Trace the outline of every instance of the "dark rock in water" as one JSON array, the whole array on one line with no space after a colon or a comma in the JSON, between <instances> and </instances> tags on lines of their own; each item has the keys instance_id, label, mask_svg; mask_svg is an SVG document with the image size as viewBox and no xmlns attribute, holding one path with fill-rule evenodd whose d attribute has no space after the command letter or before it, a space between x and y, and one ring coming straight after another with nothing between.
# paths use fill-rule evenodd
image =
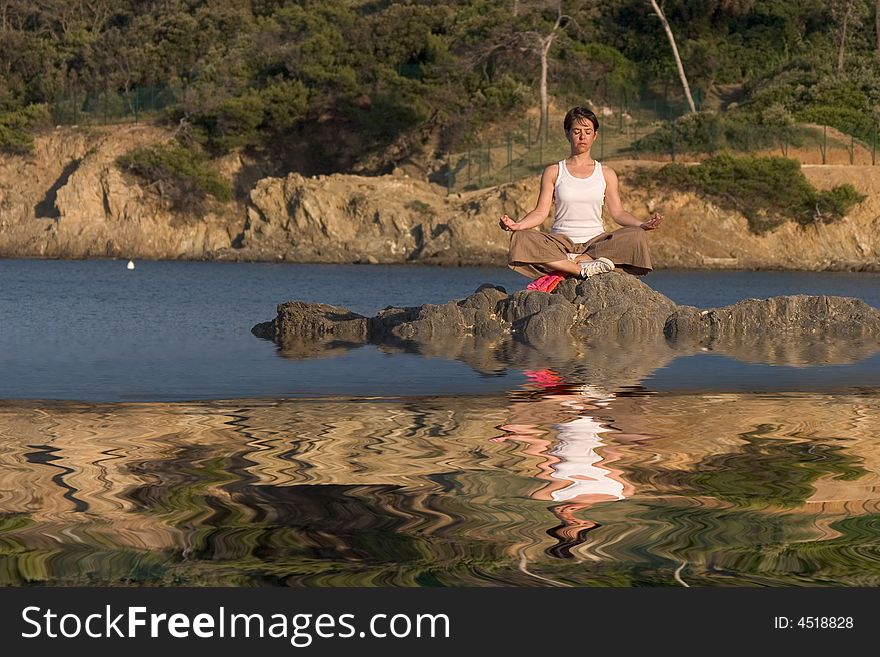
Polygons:
<instances>
[{"instance_id":1,"label":"dark rock in water","mask_svg":"<svg viewBox=\"0 0 880 657\"><path fill-rule=\"evenodd\" d=\"M368 339L369 320L345 308L321 304L308 303L299 301L291 301L278 306L276 319L268 324L258 324L252 331L260 330L265 336L272 335L275 341L284 342L293 339L333 340L343 340L355 342L364 342Z\"/></svg>"},{"instance_id":2,"label":"dark rock in water","mask_svg":"<svg viewBox=\"0 0 880 657\"><path fill-rule=\"evenodd\" d=\"M880 312L861 300L843 297L794 295L764 299L748 299L720 309L701 310L690 308L677 310L667 319L664 329L665 336L678 344L723 351L741 360L778 364L843 363L866 357L877 350L880 337Z\"/></svg>"},{"instance_id":3,"label":"dark rock in water","mask_svg":"<svg viewBox=\"0 0 880 657\"><path fill-rule=\"evenodd\" d=\"M680 309L667 319L664 330L665 336L675 339L686 338L703 340L750 339L769 334L782 338L791 336L842 337L848 338L880 336L880 312L860 300L843 297L794 295L764 299L749 299L727 307L702 311L695 309Z\"/></svg>"},{"instance_id":4,"label":"dark rock in water","mask_svg":"<svg viewBox=\"0 0 880 657\"><path fill-rule=\"evenodd\" d=\"M282 303L277 308L277 316L273 321L257 324L252 329L252 333L256 336L274 341L281 346L285 356L292 358L319 357L361 346L369 340L369 320L345 308L297 301Z\"/></svg>"},{"instance_id":5,"label":"dark rock in water","mask_svg":"<svg viewBox=\"0 0 880 657\"><path fill-rule=\"evenodd\" d=\"M725 308L704 310L678 305L632 276L619 271L585 280L571 279L562 282L553 294L522 289L509 296L503 288L484 284L466 299L411 308L386 308L370 319L339 307L293 301L279 305L275 320L254 326L252 333L279 343L284 356L305 357L369 343L392 349L458 359L483 372L499 371L516 353L532 362L571 354L573 358L594 357L600 353L619 354L613 360L623 366L622 352L630 353L636 345L648 345L667 360L671 352L691 353L697 350L716 350L740 359L774 363L845 362L863 358L880 348L880 312L859 300L840 297L793 296L743 301Z\"/></svg>"}]
</instances>

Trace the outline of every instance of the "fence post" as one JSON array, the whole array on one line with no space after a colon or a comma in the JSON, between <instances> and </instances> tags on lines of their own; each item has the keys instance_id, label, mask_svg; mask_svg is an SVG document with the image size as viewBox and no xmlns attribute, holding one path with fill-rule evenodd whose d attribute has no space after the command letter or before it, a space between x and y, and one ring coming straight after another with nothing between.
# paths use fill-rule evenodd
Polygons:
<instances>
[{"instance_id":1,"label":"fence post","mask_svg":"<svg viewBox=\"0 0 880 657\"><path fill-rule=\"evenodd\" d=\"M877 127L875 126L873 131L872 150L872 166L876 164L876 158L877 136Z\"/></svg>"},{"instance_id":2,"label":"fence post","mask_svg":"<svg viewBox=\"0 0 880 657\"><path fill-rule=\"evenodd\" d=\"M487 176L491 176L492 169L491 152L491 140L487 144Z\"/></svg>"},{"instance_id":3,"label":"fence post","mask_svg":"<svg viewBox=\"0 0 880 657\"><path fill-rule=\"evenodd\" d=\"M823 131L822 154L822 163L824 166L827 162L827 126L823 126Z\"/></svg>"},{"instance_id":4,"label":"fence post","mask_svg":"<svg viewBox=\"0 0 880 657\"><path fill-rule=\"evenodd\" d=\"M674 162L676 161L676 149L675 151L676 143L676 129L675 122L671 120L671 161Z\"/></svg>"}]
</instances>

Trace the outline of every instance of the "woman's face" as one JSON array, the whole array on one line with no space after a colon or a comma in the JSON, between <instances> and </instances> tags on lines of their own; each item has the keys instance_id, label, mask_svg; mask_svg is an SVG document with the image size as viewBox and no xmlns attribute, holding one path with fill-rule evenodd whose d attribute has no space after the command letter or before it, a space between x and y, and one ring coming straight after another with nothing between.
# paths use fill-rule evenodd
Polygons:
<instances>
[{"instance_id":1,"label":"woman's face","mask_svg":"<svg viewBox=\"0 0 880 657\"><path fill-rule=\"evenodd\" d=\"M575 123L567 134L573 155L588 152L592 146L597 137L597 132L589 120L583 119Z\"/></svg>"}]
</instances>

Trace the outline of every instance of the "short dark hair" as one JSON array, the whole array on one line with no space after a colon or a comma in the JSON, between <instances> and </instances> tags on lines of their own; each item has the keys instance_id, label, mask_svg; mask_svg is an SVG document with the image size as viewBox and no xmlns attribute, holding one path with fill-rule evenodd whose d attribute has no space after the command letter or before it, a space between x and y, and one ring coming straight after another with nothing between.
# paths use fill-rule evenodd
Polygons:
<instances>
[{"instance_id":1,"label":"short dark hair","mask_svg":"<svg viewBox=\"0 0 880 657\"><path fill-rule=\"evenodd\" d=\"M599 122L595 113L586 107L580 106L576 106L569 110L564 117L564 129L567 134L576 123L585 120L589 121L593 126L595 131L599 131Z\"/></svg>"}]
</instances>

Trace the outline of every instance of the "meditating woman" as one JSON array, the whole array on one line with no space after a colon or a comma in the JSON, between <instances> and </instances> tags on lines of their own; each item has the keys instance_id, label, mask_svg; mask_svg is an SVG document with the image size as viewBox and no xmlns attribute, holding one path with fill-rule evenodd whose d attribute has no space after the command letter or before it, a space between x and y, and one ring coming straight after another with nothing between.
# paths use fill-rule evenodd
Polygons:
<instances>
[{"instance_id":1,"label":"meditating woman","mask_svg":"<svg viewBox=\"0 0 880 657\"><path fill-rule=\"evenodd\" d=\"M587 277L612 271L616 268L637 275L647 274L652 268L645 231L656 229L662 221L662 214L655 212L647 221L641 222L623 208L619 195L617 174L609 167L603 166L591 157L591 149L598 135L599 123L595 114L587 108L578 106L571 109L564 118L564 127L571 149L571 157L546 167L542 175L540 191L536 207L517 222L505 214L500 221L501 228L512 232L508 260L511 269L531 278L552 274ZM605 233L601 218L603 203L607 206L611 218L623 228ZM549 233L529 229L538 228L548 215L554 199L556 204L555 220Z\"/></svg>"}]
</instances>

